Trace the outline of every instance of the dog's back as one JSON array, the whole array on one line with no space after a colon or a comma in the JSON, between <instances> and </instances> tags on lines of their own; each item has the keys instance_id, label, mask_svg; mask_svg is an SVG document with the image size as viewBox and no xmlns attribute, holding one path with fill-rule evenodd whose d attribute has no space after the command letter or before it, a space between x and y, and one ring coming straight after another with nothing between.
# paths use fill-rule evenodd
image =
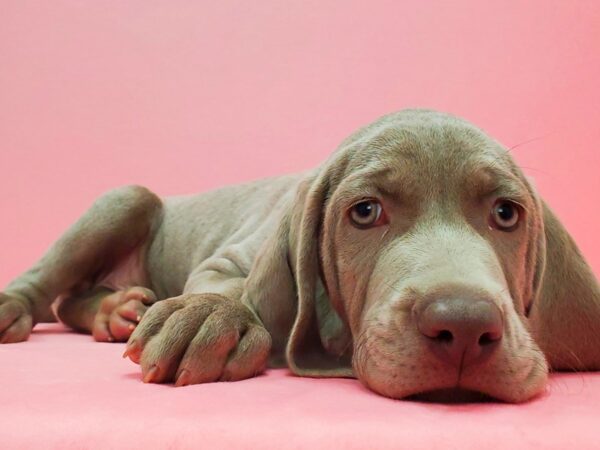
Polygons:
<instances>
[{"instance_id":1,"label":"dog's back","mask_svg":"<svg viewBox=\"0 0 600 450\"><path fill-rule=\"evenodd\" d=\"M154 235L148 242L148 251L146 262L150 286L156 293L159 298L168 298L182 293L190 273L197 268L208 258L222 254L235 263L242 274L247 275L260 246L269 235L273 234L283 207L286 202L292 201L298 183L305 174L294 174L280 177L264 179L243 184L226 187L196 195L169 197L165 198L163 216L160 224Z\"/></svg>"}]
</instances>

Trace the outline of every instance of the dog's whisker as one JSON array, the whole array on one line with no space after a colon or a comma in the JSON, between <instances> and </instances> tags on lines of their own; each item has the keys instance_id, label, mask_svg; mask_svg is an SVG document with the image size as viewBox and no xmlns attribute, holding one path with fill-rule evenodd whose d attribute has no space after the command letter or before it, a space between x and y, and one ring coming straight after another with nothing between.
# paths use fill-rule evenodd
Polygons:
<instances>
[{"instance_id":1,"label":"dog's whisker","mask_svg":"<svg viewBox=\"0 0 600 450\"><path fill-rule=\"evenodd\" d=\"M518 143L507 148L508 153L513 151L513 150L529 144L535 142L545 139L555 133L551 132L545 133L546 134L529 139L526 140Z\"/></svg>"}]
</instances>

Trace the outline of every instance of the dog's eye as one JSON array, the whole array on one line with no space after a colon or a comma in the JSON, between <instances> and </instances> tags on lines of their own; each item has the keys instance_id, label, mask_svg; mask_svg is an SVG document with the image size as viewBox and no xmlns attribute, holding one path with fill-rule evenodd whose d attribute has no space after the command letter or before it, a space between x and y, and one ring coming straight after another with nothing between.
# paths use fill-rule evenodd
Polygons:
<instances>
[{"instance_id":1,"label":"dog's eye","mask_svg":"<svg viewBox=\"0 0 600 450\"><path fill-rule=\"evenodd\" d=\"M490 220L490 225L495 228L504 231L514 231L517 227L520 219L519 206L515 203L508 200L503 199L496 201L492 209Z\"/></svg>"},{"instance_id":2,"label":"dog's eye","mask_svg":"<svg viewBox=\"0 0 600 450\"><path fill-rule=\"evenodd\" d=\"M385 220L385 216L383 213L383 209L380 203L375 200L364 200L352 206L350 210L350 218L353 224L354 225L359 228L365 228L383 224Z\"/></svg>"}]
</instances>

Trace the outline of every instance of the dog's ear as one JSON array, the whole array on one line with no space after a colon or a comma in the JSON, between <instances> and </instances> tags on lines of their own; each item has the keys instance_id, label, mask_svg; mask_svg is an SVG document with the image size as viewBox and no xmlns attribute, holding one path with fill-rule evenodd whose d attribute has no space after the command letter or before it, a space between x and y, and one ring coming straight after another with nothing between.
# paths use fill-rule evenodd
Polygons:
<instances>
[{"instance_id":1,"label":"dog's ear","mask_svg":"<svg viewBox=\"0 0 600 450\"><path fill-rule=\"evenodd\" d=\"M531 331L536 341L545 354L552 369L585 370L600 370L600 290L596 278L582 256L574 241L547 205L541 200L539 207L543 219L540 223L540 231L538 241L538 250L534 256L536 269L533 279L532 305L529 316Z\"/></svg>"},{"instance_id":2,"label":"dog's ear","mask_svg":"<svg viewBox=\"0 0 600 450\"><path fill-rule=\"evenodd\" d=\"M325 165L317 172L309 175L300 183L296 195L283 215L277 232L266 241L259 253L247 282L245 291L246 301L252 304L267 328L276 330L273 337L273 348L275 353L285 351L288 366L296 374L304 376L325 377L353 376L351 365L352 340L350 330L333 307L321 279L321 259L319 255L319 238L327 196L331 185L331 170ZM286 330L291 331L287 336Z\"/></svg>"},{"instance_id":3,"label":"dog's ear","mask_svg":"<svg viewBox=\"0 0 600 450\"><path fill-rule=\"evenodd\" d=\"M323 168L311 183L305 186L299 196L297 215L291 225L291 256L293 257L298 301L298 308L295 321L288 341L286 354L289 367L294 373L305 376L353 376L351 365L352 339L349 327L334 308L322 281L322 260L319 249L321 232L327 199L339 180L338 173L344 164L339 160Z\"/></svg>"}]
</instances>

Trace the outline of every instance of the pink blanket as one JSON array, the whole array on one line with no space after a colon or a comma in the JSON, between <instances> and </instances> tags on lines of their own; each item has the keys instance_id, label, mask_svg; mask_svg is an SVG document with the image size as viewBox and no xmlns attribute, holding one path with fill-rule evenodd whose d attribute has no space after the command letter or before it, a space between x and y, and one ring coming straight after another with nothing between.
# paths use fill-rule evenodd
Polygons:
<instances>
[{"instance_id":1,"label":"pink blanket","mask_svg":"<svg viewBox=\"0 0 600 450\"><path fill-rule=\"evenodd\" d=\"M60 325L39 325L27 343L0 346L0 449L27 448L61 449L82 448L114 448L295 449L300 448L323 449L450 448L469 449L496 448L509 449L533 447L562 449L575 448L600 448L600 373L553 375L546 394L524 406L490 403L449 405L390 400L371 393L354 380L326 380L297 378L285 370L273 370L258 378L236 383L218 383L175 388L169 385L146 385L141 382L138 367L120 357L124 345L96 343L88 336L68 332Z\"/></svg>"}]
</instances>

